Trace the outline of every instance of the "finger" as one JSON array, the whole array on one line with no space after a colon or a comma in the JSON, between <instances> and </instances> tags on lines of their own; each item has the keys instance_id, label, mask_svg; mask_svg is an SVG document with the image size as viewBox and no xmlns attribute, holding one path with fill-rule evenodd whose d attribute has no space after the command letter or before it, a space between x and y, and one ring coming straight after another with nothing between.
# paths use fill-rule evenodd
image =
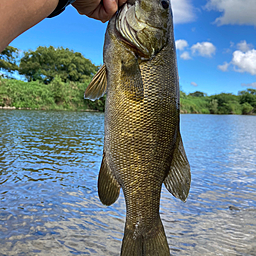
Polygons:
<instances>
[{"instance_id":1,"label":"finger","mask_svg":"<svg viewBox=\"0 0 256 256\"><path fill-rule=\"evenodd\" d=\"M89 15L89 17L97 19L102 21L103 23L109 20L116 12L118 8L118 3L115 1L117 0L103 0L101 4Z\"/></svg>"},{"instance_id":2,"label":"finger","mask_svg":"<svg viewBox=\"0 0 256 256\"><path fill-rule=\"evenodd\" d=\"M107 15L111 18L116 12L118 9L118 0L102 0L103 7L106 14Z\"/></svg>"},{"instance_id":3,"label":"finger","mask_svg":"<svg viewBox=\"0 0 256 256\"><path fill-rule=\"evenodd\" d=\"M102 0L102 3L104 8L107 13L112 13L112 14L116 12L118 7L118 0Z\"/></svg>"}]
</instances>

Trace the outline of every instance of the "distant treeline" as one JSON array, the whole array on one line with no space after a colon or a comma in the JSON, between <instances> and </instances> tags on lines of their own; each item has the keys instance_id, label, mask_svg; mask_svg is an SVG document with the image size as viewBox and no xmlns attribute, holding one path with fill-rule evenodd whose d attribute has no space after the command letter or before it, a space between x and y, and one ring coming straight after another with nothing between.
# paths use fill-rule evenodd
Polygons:
<instances>
[{"instance_id":1,"label":"distant treeline","mask_svg":"<svg viewBox=\"0 0 256 256\"><path fill-rule=\"evenodd\" d=\"M183 92L181 92L181 113L188 113L211 114L238 114L238 115L242 114L246 115L251 114L256 114L256 89L246 89L248 90L241 91L236 95L229 93L224 93L208 96L204 93L199 91L194 92L187 95Z\"/></svg>"},{"instance_id":2,"label":"distant treeline","mask_svg":"<svg viewBox=\"0 0 256 256\"><path fill-rule=\"evenodd\" d=\"M90 81L99 68L93 64L80 53L72 51L67 48L39 47L34 51L23 51L21 58L20 51L16 48L9 46L0 54L0 107L10 107L20 109L68 110L79 111L91 110L104 111L105 101L105 96L102 98L93 102L83 98L84 92ZM230 93L225 93L209 96L202 92L198 91L188 94L181 91L181 113L218 114L256 114L256 89L246 89L248 90L238 92L238 96ZM28 81L26 82L14 79L14 71Z\"/></svg>"}]
</instances>

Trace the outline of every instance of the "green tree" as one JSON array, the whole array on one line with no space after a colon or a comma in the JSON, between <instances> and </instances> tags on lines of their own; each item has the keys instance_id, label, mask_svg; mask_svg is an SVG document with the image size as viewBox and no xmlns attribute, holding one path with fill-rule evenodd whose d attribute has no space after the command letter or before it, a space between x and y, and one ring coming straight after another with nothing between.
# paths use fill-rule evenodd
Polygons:
<instances>
[{"instance_id":1,"label":"green tree","mask_svg":"<svg viewBox=\"0 0 256 256\"><path fill-rule=\"evenodd\" d=\"M252 112L254 108L247 102L246 102L242 104L242 113L246 115L247 114L251 114L251 112Z\"/></svg>"},{"instance_id":2,"label":"green tree","mask_svg":"<svg viewBox=\"0 0 256 256\"><path fill-rule=\"evenodd\" d=\"M85 58L82 54L68 49L69 48L64 49L63 47L55 48L52 46L48 47L44 47L40 46L34 51L30 50L24 53L24 55L21 59L19 69L19 73L23 75L30 81L35 81L37 80L42 81L47 84L49 83L58 75L63 82L71 81L83 82L96 73L98 67L92 64L90 60Z\"/></svg>"},{"instance_id":3,"label":"green tree","mask_svg":"<svg viewBox=\"0 0 256 256\"><path fill-rule=\"evenodd\" d=\"M256 89L247 89L248 92L253 95L256 95Z\"/></svg>"},{"instance_id":4,"label":"green tree","mask_svg":"<svg viewBox=\"0 0 256 256\"><path fill-rule=\"evenodd\" d=\"M19 50L16 48L11 46L7 46L0 54L0 71L5 72L13 73L14 71L18 70L17 62L18 52ZM9 76L7 75L6 75L7 77Z\"/></svg>"},{"instance_id":5,"label":"green tree","mask_svg":"<svg viewBox=\"0 0 256 256\"><path fill-rule=\"evenodd\" d=\"M240 114L241 112L241 107L239 104L239 97L231 93L223 93L211 96L210 95L210 99L216 99L218 104L218 114Z\"/></svg>"},{"instance_id":6,"label":"green tree","mask_svg":"<svg viewBox=\"0 0 256 256\"><path fill-rule=\"evenodd\" d=\"M69 98L71 94L72 93L70 89L71 89L68 83L66 83L62 82L61 78L57 75L52 81L49 85L50 85L53 95L56 104L57 103L63 102L68 104Z\"/></svg>"},{"instance_id":7,"label":"green tree","mask_svg":"<svg viewBox=\"0 0 256 256\"><path fill-rule=\"evenodd\" d=\"M213 114L217 114L218 112L218 100L216 99L212 99L209 104L210 113Z\"/></svg>"},{"instance_id":8,"label":"green tree","mask_svg":"<svg viewBox=\"0 0 256 256\"><path fill-rule=\"evenodd\" d=\"M206 93L200 92L201 91L197 91L193 93L189 93L189 96L196 97L203 97L207 96Z\"/></svg>"},{"instance_id":9,"label":"green tree","mask_svg":"<svg viewBox=\"0 0 256 256\"><path fill-rule=\"evenodd\" d=\"M255 110L256 108L256 90L254 89L248 89L245 91L239 91L238 95L239 95L240 100L240 104L249 103Z\"/></svg>"},{"instance_id":10,"label":"green tree","mask_svg":"<svg viewBox=\"0 0 256 256\"><path fill-rule=\"evenodd\" d=\"M181 90L180 91L180 98L187 98L187 96L185 92Z\"/></svg>"}]
</instances>

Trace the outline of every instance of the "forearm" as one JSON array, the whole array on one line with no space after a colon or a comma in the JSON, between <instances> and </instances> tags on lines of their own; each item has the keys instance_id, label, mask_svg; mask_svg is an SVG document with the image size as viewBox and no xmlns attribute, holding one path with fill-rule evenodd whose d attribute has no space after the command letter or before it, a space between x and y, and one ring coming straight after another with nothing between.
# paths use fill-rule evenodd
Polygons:
<instances>
[{"instance_id":1,"label":"forearm","mask_svg":"<svg viewBox=\"0 0 256 256\"><path fill-rule=\"evenodd\" d=\"M0 9L0 52L2 52L7 45L14 39L19 35L42 20L50 15L56 7L59 0L14 0L1 0Z\"/></svg>"}]
</instances>

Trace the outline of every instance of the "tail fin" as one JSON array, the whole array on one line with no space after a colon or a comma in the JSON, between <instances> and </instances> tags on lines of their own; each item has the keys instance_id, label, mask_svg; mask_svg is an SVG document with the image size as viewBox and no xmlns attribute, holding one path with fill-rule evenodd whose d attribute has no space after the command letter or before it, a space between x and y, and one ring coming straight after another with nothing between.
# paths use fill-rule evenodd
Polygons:
<instances>
[{"instance_id":1,"label":"tail fin","mask_svg":"<svg viewBox=\"0 0 256 256\"><path fill-rule=\"evenodd\" d=\"M121 255L122 256L170 256L170 252L163 226L160 218L157 226L152 223L154 226L152 231L148 232L148 234L137 234L140 233L135 231L137 230L129 230L126 226L125 229L124 236L122 244Z\"/></svg>"}]
</instances>

